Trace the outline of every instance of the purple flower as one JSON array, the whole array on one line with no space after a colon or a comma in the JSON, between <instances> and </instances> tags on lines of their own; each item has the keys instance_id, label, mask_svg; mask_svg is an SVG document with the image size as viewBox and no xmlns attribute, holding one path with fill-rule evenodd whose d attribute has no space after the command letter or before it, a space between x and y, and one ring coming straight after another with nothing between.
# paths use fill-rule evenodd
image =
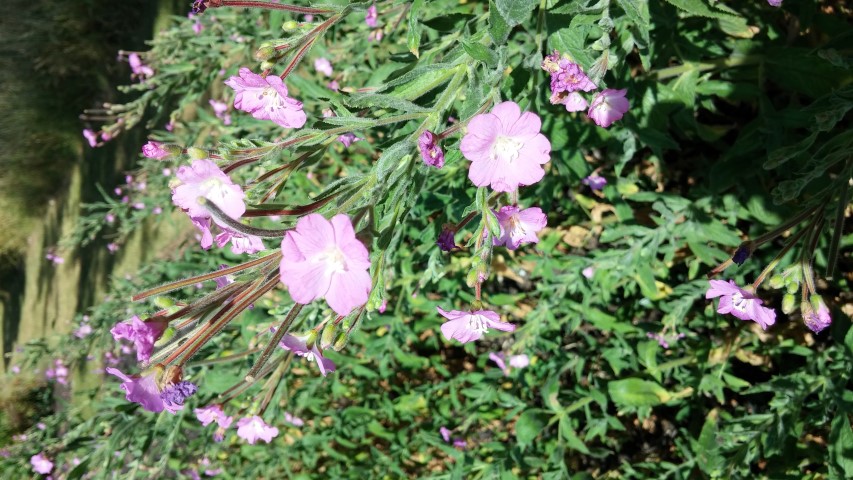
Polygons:
<instances>
[{"instance_id":1,"label":"purple flower","mask_svg":"<svg viewBox=\"0 0 853 480\"><path fill-rule=\"evenodd\" d=\"M196 385L187 381L183 381L170 385L163 389L160 396L166 406L183 406L186 399L196 393L198 389Z\"/></svg>"},{"instance_id":2,"label":"purple flower","mask_svg":"<svg viewBox=\"0 0 853 480\"><path fill-rule=\"evenodd\" d=\"M302 103L288 96L288 91L281 78L275 75L270 75L266 77L253 73L249 68L239 68L239 76L232 76L224 83L236 91L234 107L252 114L255 119L270 120L285 128L299 128L303 126L307 119Z\"/></svg>"},{"instance_id":3,"label":"purple flower","mask_svg":"<svg viewBox=\"0 0 853 480\"><path fill-rule=\"evenodd\" d=\"M337 140L341 142L344 146L348 148L352 143L362 139L351 133L345 133L347 134L340 135Z\"/></svg>"},{"instance_id":4,"label":"purple flower","mask_svg":"<svg viewBox=\"0 0 853 480\"><path fill-rule=\"evenodd\" d=\"M455 339L464 344L473 341L480 339L484 333L488 333L488 328L492 328L503 331L514 331L516 327L512 324L500 321L500 317L496 312L488 310L480 310L471 312L465 311L444 311L441 307L437 307L437 311L448 320L440 326L442 333L447 340Z\"/></svg>"},{"instance_id":5,"label":"purple flower","mask_svg":"<svg viewBox=\"0 0 853 480\"><path fill-rule=\"evenodd\" d=\"M613 89L605 89L596 96L591 105L587 114L597 125L604 128L608 127L614 122L622 118L625 113L629 110L629 101L625 98L627 91L626 89L617 90Z\"/></svg>"},{"instance_id":6,"label":"purple flower","mask_svg":"<svg viewBox=\"0 0 853 480\"><path fill-rule=\"evenodd\" d=\"M529 112L522 113L518 104L508 101L495 105L490 113L477 115L469 121L467 132L462 139L460 148L465 158L471 161L468 178L478 187L489 186L497 192L511 192L522 186L535 184L541 180L545 172L541 165L549 161L551 145L547 138L540 133L541 121L536 114Z\"/></svg>"},{"instance_id":7,"label":"purple flower","mask_svg":"<svg viewBox=\"0 0 853 480\"><path fill-rule=\"evenodd\" d=\"M173 414L177 411L182 409L183 405L166 404L161 396L161 392L156 379L156 372L152 372L145 376L141 376L137 375L131 376L126 375L116 368L108 367L105 372L118 377L123 381L121 387L126 393L126 399L132 402L139 403L146 410L151 412L158 413L165 410Z\"/></svg>"},{"instance_id":8,"label":"purple flower","mask_svg":"<svg viewBox=\"0 0 853 480\"><path fill-rule=\"evenodd\" d=\"M819 333L831 324L831 316L828 308L822 299L822 298L816 295L811 295L811 305L808 304L804 304L802 309L804 322L808 328L815 333Z\"/></svg>"},{"instance_id":9,"label":"purple flower","mask_svg":"<svg viewBox=\"0 0 853 480\"><path fill-rule=\"evenodd\" d=\"M195 409L194 412L198 420L205 426L209 425L211 423L216 422L219 427L226 429L230 426L233 420L233 417L227 416L219 404L214 404L209 406Z\"/></svg>"},{"instance_id":10,"label":"purple flower","mask_svg":"<svg viewBox=\"0 0 853 480\"><path fill-rule=\"evenodd\" d=\"M84 324L79 327L74 333L74 337L81 339L86 337L91 334L93 330L91 326L87 324Z\"/></svg>"},{"instance_id":11,"label":"purple flower","mask_svg":"<svg viewBox=\"0 0 853 480\"><path fill-rule=\"evenodd\" d=\"M467 448L467 442L464 440L460 438L455 438L453 441L453 446L459 448L463 448L461 449Z\"/></svg>"},{"instance_id":12,"label":"purple flower","mask_svg":"<svg viewBox=\"0 0 853 480\"><path fill-rule=\"evenodd\" d=\"M148 66L142 63L140 56L136 53L130 53L128 56L128 61L133 75L137 76L141 79L154 75L154 71Z\"/></svg>"},{"instance_id":13,"label":"purple flower","mask_svg":"<svg viewBox=\"0 0 853 480\"><path fill-rule=\"evenodd\" d=\"M455 232L447 228L443 228L441 232L438 237L437 244L441 250L445 252L449 252L456 248L457 248L454 237L455 237Z\"/></svg>"},{"instance_id":14,"label":"purple flower","mask_svg":"<svg viewBox=\"0 0 853 480\"><path fill-rule=\"evenodd\" d=\"M510 367L519 369L527 367L529 364L529 358L526 354L514 355L509 357L508 364L504 362L505 356L503 353L491 352L488 358L495 362L498 367L502 370L505 376L508 376L511 370Z\"/></svg>"},{"instance_id":15,"label":"purple flower","mask_svg":"<svg viewBox=\"0 0 853 480\"><path fill-rule=\"evenodd\" d=\"M441 436L445 442L450 442L451 432L451 431L444 426L440 427L439 432Z\"/></svg>"},{"instance_id":16,"label":"purple flower","mask_svg":"<svg viewBox=\"0 0 853 480\"><path fill-rule=\"evenodd\" d=\"M585 100L578 95L570 95L579 91L589 92L594 90L598 87L590 80L579 65L560 55L556 49L552 54L547 56L542 63L542 68L550 73L550 81L551 95L550 100L552 104L566 104L568 111L579 111L578 106L581 102L585 104Z\"/></svg>"},{"instance_id":17,"label":"purple flower","mask_svg":"<svg viewBox=\"0 0 853 480\"><path fill-rule=\"evenodd\" d=\"M262 439L267 443L271 442L273 438L277 436L279 432L277 428L267 425L259 416L255 415L256 416L242 418L237 423L238 428L237 433L239 437L244 439L250 444L254 444L258 439Z\"/></svg>"},{"instance_id":18,"label":"purple flower","mask_svg":"<svg viewBox=\"0 0 853 480\"><path fill-rule=\"evenodd\" d=\"M336 92L338 92L340 87L339 83L335 80L331 80L327 85L328 88Z\"/></svg>"},{"instance_id":19,"label":"purple flower","mask_svg":"<svg viewBox=\"0 0 853 480\"><path fill-rule=\"evenodd\" d=\"M420 136L418 140L418 144L422 159L426 165L438 168L442 168L444 164L444 153L438 143L435 134L427 130L425 130Z\"/></svg>"},{"instance_id":20,"label":"purple flower","mask_svg":"<svg viewBox=\"0 0 853 480\"><path fill-rule=\"evenodd\" d=\"M316 361L321 373L324 377L329 373L335 371L336 367L333 361L324 357L321 350L317 346L315 341L309 349L307 346L309 335L297 336L289 334L285 334L279 345L282 348L292 351L296 355L304 357L310 361Z\"/></svg>"},{"instance_id":21,"label":"purple flower","mask_svg":"<svg viewBox=\"0 0 853 480\"><path fill-rule=\"evenodd\" d=\"M285 421L295 426L296 427L300 427L304 426L304 420L288 412L285 412L284 417L285 417Z\"/></svg>"},{"instance_id":22,"label":"purple flower","mask_svg":"<svg viewBox=\"0 0 853 480\"><path fill-rule=\"evenodd\" d=\"M30 460L31 465L33 469L36 473L44 475L50 473L53 469L54 463L43 454L45 453L39 453L32 456Z\"/></svg>"},{"instance_id":23,"label":"purple flower","mask_svg":"<svg viewBox=\"0 0 853 480\"><path fill-rule=\"evenodd\" d=\"M500 227L500 236L493 239L494 246L505 245L507 249L514 250L524 243L538 243L539 240L536 233L540 231L546 226L547 218L540 208L534 207L522 210L515 206L503 206L496 214Z\"/></svg>"},{"instance_id":24,"label":"purple flower","mask_svg":"<svg viewBox=\"0 0 853 480\"><path fill-rule=\"evenodd\" d=\"M381 28L377 28L377 29L371 31L368 36L368 41L373 42L373 41L377 41L377 42L381 41L384 36L384 32Z\"/></svg>"},{"instance_id":25,"label":"purple flower","mask_svg":"<svg viewBox=\"0 0 853 480\"><path fill-rule=\"evenodd\" d=\"M234 275L224 275L213 279L216 285L216 289L220 289L234 282ZM221 264L219 270L227 269L229 265Z\"/></svg>"},{"instance_id":26,"label":"purple flower","mask_svg":"<svg viewBox=\"0 0 853 480\"><path fill-rule=\"evenodd\" d=\"M378 18L377 9L374 3L367 10L365 18L365 22L369 27L374 28L377 26L377 20Z\"/></svg>"},{"instance_id":27,"label":"purple flower","mask_svg":"<svg viewBox=\"0 0 853 480\"><path fill-rule=\"evenodd\" d=\"M90 129L85 129L81 132L91 147L96 147L98 143L98 139L96 133Z\"/></svg>"},{"instance_id":28,"label":"purple flower","mask_svg":"<svg viewBox=\"0 0 853 480\"><path fill-rule=\"evenodd\" d=\"M116 243L112 242L110 243L108 243L106 247L110 253L114 253L118 251L119 250L119 246Z\"/></svg>"},{"instance_id":29,"label":"purple flower","mask_svg":"<svg viewBox=\"0 0 853 480\"><path fill-rule=\"evenodd\" d=\"M154 344L162 335L165 330L168 326L167 322L150 321L146 322L142 321L139 317L134 315L129 322L121 322L115 325L110 331L115 341L126 340L133 342L137 352L137 360L140 362L147 362L150 358Z\"/></svg>"},{"instance_id":30,"label":"purple flower","mask_svg":"<svg viewBox=\"0 0 853 480\"><path fill-rule=\"evenodd\" d=\"M242 216L246 208L244 201L245 195L239 185L235 185L231 179L211 160L203 159L193 160L191 166L181 166L176 173L179 183L172 188L172 201L187 213L204 235L210 235L209 226L211 215L206 208L197 202L199 198L205 198L212 202L228 216L235 219ZM203 240L202 245L207 244L208 248L212 242L212 236L209 243Z\"/></svg>"},{"instance_id":31,"label":"purple flower","mask_svg":"<svg viewBox=\"0 0 853 480\"><path fill-rule=\"evenodd\" d=\"M761 306L763 302L751 292L740 288L733 281L709 280L710 287L706 294L706 299L721 297L717 312L724 314L729 313L742 320L751 320L757 322L764 330L775 323L776 314L774 310Z\"/></svg>"},{"instance_id":32,"label":"purple flower","mask_svg":"<svg viewBox=\"0 0 853 480\"><path fill-rule=\"evenodd\" d=\"M769 5L773 6L774 7L779 7L782 5L783 1L784 0L767 0Z\"/></svg>"},{"instance_id":33,"label":"purple flower","mask_svg":"<svg viewBox=\"0 0 853 480\"><path fill-rule=\"evenodd\" d=\"M214 238L218 247L222 248L231 241L231 252L235 254L253 254L266 249L261 238L253 235L245 235L223 228L223 231Z\"/></svg>"},{"instance_id":34,"label":"purple flower","mask_svg":"<svg viewBox=\"0 0 853 480\"><path fill-rule=\"evenodd\" d=\"M314 63L315 70L328 77L331 77L333 74L333 68L331 63L328 59L320 57L316 59Z\"/></svg>"},{"instance_id":35,"label":"purple flower","mask_svg":"<svg viewBox=\"0 0 853 480\"><path fill-rule=\"evenodd\" d=\"M596 174L592 174L583 179L581 183L588 186L593 190L602 190L605 185L607 184L607 180L603 177L599 176Z\"/></svg>"},{"instance_id":36,"label":"purple flower","mask_svg":"<svg viewBox=\"0 0 853 480\"><path fill-rule=\"evenodd\" d=\"M142 152L145 157L154 159L161 160L171 155L167 150L165 150L160 142L153 141L149 140L142 148Z\"/></svg>"}]
</instances>

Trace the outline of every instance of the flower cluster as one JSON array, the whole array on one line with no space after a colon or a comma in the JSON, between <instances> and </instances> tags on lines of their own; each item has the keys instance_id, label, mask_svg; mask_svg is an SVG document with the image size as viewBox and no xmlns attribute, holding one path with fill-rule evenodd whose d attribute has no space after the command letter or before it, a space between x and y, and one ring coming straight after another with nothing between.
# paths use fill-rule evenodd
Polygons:
<instances>
[{"instance_id":1,"label":"flower cluster","mask_svg":"<svg viewBox=\"0 0 853 480\"><path fill-rule=\"evenodd\" d=\"M306 122L307 118L302 103L288 96L288 91L283 81L280 77L273 75L262 76L254 73L247 68L240 68L237 76L231 77L224 83L235 91L234 107L251 114L255 119L270 120L285 128L301 128Z\"/></svg>"},{"instance_id":2,"label":"flower cluster","mask_svg":"<svg viewBox=\"0 0 853 480\"><path fill-rule=\"evenodd\" d=\"M626 98L627 90L605 89L598 93L590 104L580 92L588 93L594 91L598 88L584 72L580 65L572 61L570 57L562 55L556 50L550 55L546 56L542 63L542 69L550 73L551 104L563 104L568 112L577 112L587 110L587 116L594 121L597 125L605 128L621 118L629 110L629 103Z\"/></svg>"}]
</instances>

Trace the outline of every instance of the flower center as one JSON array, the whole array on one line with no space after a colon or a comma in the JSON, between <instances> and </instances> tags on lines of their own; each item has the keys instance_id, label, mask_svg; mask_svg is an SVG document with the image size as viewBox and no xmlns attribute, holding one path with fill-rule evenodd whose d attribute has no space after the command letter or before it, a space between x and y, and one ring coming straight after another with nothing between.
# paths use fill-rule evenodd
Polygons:
<instances>
[{"instance_id":1,"label":"flower center","mask_svg":"<svg viewBox=\"0 0 853 480\"><path fill-rule=\"evenodd\" d=\"M748 299L745 299L742 294L738 292L732 295L732 307L741 312L745 313L748 303Z\"/></svg>"},{"instance_id":2,"label":"flower center","mask_svg":"<svg viewBox=\"0 0 853 480\"><path fill-rule=\"evenodd\" d=\"M325 251L317 255L316 260L321 263L325 264L327 271L331 273L338 273L347 271L346 259L343 252L336 246L332 245Z\"/></svg>"},{"instance_id":3,"label":"flower center","mask_svg":"<svg viewBox=\"0 0 853 480\"><path fill-rule=\"evenodd\" d=\"M510 162L514 161L518 158L522 143L510 137L499 135L496 138L493 144L491 152L492 159L499 159Z\"/></svg>"},{"instance_id":4,"label":"flower center","mask_svg":"<svg viewBox=\"0 0 853 480\"><path fill-rule=\"evenodd\" d=\"M479 315L470 315L468 322L468 326L469 330L476 332L484 333L488 333L488 325L486 320L483 316Z\"/></svg>"}]
</instances>

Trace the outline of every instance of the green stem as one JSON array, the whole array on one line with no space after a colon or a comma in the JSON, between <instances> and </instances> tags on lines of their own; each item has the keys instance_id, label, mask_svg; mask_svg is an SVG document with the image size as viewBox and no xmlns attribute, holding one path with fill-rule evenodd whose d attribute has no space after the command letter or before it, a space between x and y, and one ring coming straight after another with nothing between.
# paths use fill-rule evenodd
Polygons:
<instances>
[{"instance_id":1,"label":"green stem","mask_svg":"<svg viewBox=\"0 0 853 480\"><path fill-rule=\"evenodd\" d=\"M763 55L743 55L735 54L730 57L713 60L707 62L691 63L670 67L650 72L649 75L652 79L659 80L676 77L693 70L697 70L700 72L726 68L730 68L753 65L761 62L763 59Z\"/></svg>"},{"instance_id":2,"label":"green stem","mask_svg":"<svg viewBox=\"0 0 853 480\"><path fill-rule=\"evenodd\" d=\"M264 349L260 357L246 376L245 379L246 382L253 382L257 374L261 369L275 350L282 338L288 331L293 322L303 307L303 304L295 303L285 318L281 323L271 339Z\"/></svg>"}]
</instances>

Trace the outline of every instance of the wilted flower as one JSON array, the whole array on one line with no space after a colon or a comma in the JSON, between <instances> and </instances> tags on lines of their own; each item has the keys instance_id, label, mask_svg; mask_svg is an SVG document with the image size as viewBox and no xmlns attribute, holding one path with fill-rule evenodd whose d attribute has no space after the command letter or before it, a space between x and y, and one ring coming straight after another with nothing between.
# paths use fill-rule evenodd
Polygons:
<instances>
[{"instance_id":1,"label":"wilted flower","mask_svg":"<svg viewBox=\"0 0 853 480\"><path fill-rule=\"evenodd\" d=\"M30 460L31 465L34 471L39 474L49 474L53 469L54 463L43 454L45 453L39 453L32 456Z\"/></svg>"},{"instance_id":2,"label":"wilted flower","mask_svg":"<svg viewBox=\"0 0 853 480\"><path fill-rule=\"evenodd\" d=\"M439 235L436 243L442 251L449 252L458 247L455 243L455 233L452 229L444 228Z\"/></svg>"},{"instance_id":3,"label":"wilted flower","mask_svg":"<svg viewBox=\"0 0 853 480\"><path fill-rule=\"evenodd\" d=\"M337 140L341 142L344 146L348 148L352 143L362 139L351 133L346 133L339 136Z\"/></svg>"},{"instance_id":4,"label":"wilted flower","mask_svg":"<svg viewBox=\"0 0 853 480\"><path fill-rule=\"evenodd\" d=\"M626 89L617 90L613 89L605 89L596 96L591 105L587 114L598 126L607 128L614 122L622 118L629 108L629 101L625 98L627 91Z\"/></svg>"},{"instance_id":5,"label":"wilted flower","mask_svg":"<svg viewBox=\"0 0 853 480\"><path fill-rule=\"evenodd\" d=\"M281 78L275 75L261 76L244 67L239 69L239 76L232 76L224 83L236 91L234 107L252 114L255 119L270 120L285 128L298 128L303 126L307 119L306 115L303 110L302 103L288 96L288 91Z\"/></svg>"},{"instance_id":6,"label":"wilted flower","mask_svg":"<svg viewBox=\"0 0 853 480\"><path fill-rule=\"evenodd\" d=\"M215 238L218 247L223 248L226 244L231 243L231 252L235 254L252 254L266 249L261 238L253 235L246 235L232 231L224 227L221 232Z\"/></svg>"},{"instance_id":7,"label":"wilted flower","mask_svg":"<svg viewBox=\"0 0 853 480\"><path fill-rule=\"evenodd\" d=\"M586 104L586 100L575 92L581 91L588 92L595 90L597 86L590 80L577 63L572 62L569 58L560 56L559 52L555 50L552 54L547 56L542 63L542 68L550 73L550 81L551 95L550 100L552 104L566 104L567 110L572 111L578 111L580 103Z\"/></svg>"},{"instance_id":8,"label":"wilted flower","mask_svg":"<svg viewBox=\"0 0 853 480\"><path fill-rule=\"evenodd\" d=\"M776 314L774 310L761 306L763 302L751 292L740 288L732 281L710 280L710 287L706 294L706 299L721 297L717 312L724 314L729 313L742 320L751 320L757 322L764 330L775 323Z\"/></svg>"},{"instance_id":9,"label":"wilted flower","mask_svg":"<svg viewBox=\"0 0 853 480\"><path fill-rule=\"evenodd\" d=\"M118 377L123 381L121 387L126 393L126 399L132 402L139 403L145 410L156 413L165 410L173 414L177 411L183 408L183 404L166 403L161 396L161 391L158 385L156 377L156 372L152 372L144 376L135 375L131 376L126 375L116 368L108 367L106 372Z\"/></svg>"},{"instance_id":10,"label":"wilted flower","mask_svg":"<svg viewBox=\"0 0 853 480\"><path fill-rule=\"evenodd\" d=\"M515 102L507 101L496 105L490 113L477 115L471 119L468 125L468 131L462 139L460 148L464 156L472 162L469 171L469 177L477 187L489 186L497 192L512 192L520 186L533 184L541 180L544 175L544 170L541 165L550 161L550 142L540 133L541 121L536 114L529 112L522 113L519 106Z\"/></svg>"},{"instance_id":11,"label":"wilted flower","mask_svg":"<svg viewBox=\"0 0 853 480\"><path fill-rule=\"evenodd\" d=\"M831 324L831 316L828 308L820 296L814 294L811 298L811 304L805 302L801 308L803 315L804 322L808 328L815 333L819 333Z\"/></svg>"},{"instance_id":12,"label":"wilted flower","mask_svg":"<svg viewBox=\"0 0 853 480\"><path fill-rule=\"evenodd\" d=\"M444 164L444 153L438 144L436 135L426 129L419 137L418 144L421 156L423 161L426 165L438 168L442 168Z\"/></svg>"},{"instance_id":13,"label":"wilted flower","mask_svg":"<svg viewBox=\"0 0 853 480\"><path fill-rule=\"evenodd\" d=\"M500 317L496 312L488 310L480 310L471 312L467 311L444 311L441 307L437 307L437 311L444 317L449 320L441 325L441 331L445 338L449 340L453 338L464 344L473 341L480 339L484 333L488 333L488 328L492 328L503 331L514 331L516 327L512 324L500 321Z\"/></svg>"},{"instance_id":14,"label":"wilted flower","mask_svg":"<svg viewBox=\"0 0 853 480\"><path fill-rule=\"evenodd\" d=\"M166 406L183 406L186 399L196 393L198 389L196 385L187 381L182 381L166 386L163 390L160 395L163 401Z\"/></svg>"},{"instance_id":15,"label":"wilted flower","mask_svg":"<svg viewBox=\"0 0 853 480\"><path fill-rule=\"evenodd\" d=\"M239 437L244 439L250 444L254 444L258 439L262 439L268 444L272 439L278 435L279 431L276 427L273 427L265 423L261 417L256 416L246 417L237 421L237 433Z\"/></svg>"},{"instance_id":16,"label":"wilted flower","mask_svg":"<svg viewBox=\"0 0 853 480\"><path fill-rule=\"evenodd\" d=\"M371 287L369 254L366 248L356 237L351 221L347 215L339 214L329 220L318 214L310 214L299 219L295 229L288 231L281 242L282 258L280 266L281 280L287 287L293 300L298 303L307 304L319 298L325 298L331 308L340 315L348 315L353 309L366 303Z\"/></svg>"},{"instance_id":17,"label":"wilted flower","mask_svg":"<svg viewBox=\"0 0 853 480\"><path fill-rule=\"evenodd\" d=\"M524 243L538 243L539 239L536 233L540 231L546 226L547 218L540 208L534 207L521 210L516 206L503 206L496 214L500 227L500 236L493 239L494 246L503 245L510 250L514 250Z\"/></svg>"},{"instance_id":18,"label":"wilted flower","mask_svg":"<svg viewBox=\"0 0 853 480\"><path fill-rule=\"evenodd\" d=\"M365 22L369 27L374 28L377 26L377 22L378 18L377 9L375 4L372 4L367 10L365 18Z\"/></svg>"},{"instance_id":19,"label":"wilted flower","mask_svg":"<svg viewBox=\"0 0 853 480\"><path fill-rule=\"evenodd\" d=\"M144 322L138 316L134 315L129 322L121 322L115 325L110 331L114 339L118 341L123 339L133 342L137 352L137 360L140 362L147 362L152 352L154 343L160 338L167 327L169 323L154 321Z\"/></svg>"}]
</instances>

